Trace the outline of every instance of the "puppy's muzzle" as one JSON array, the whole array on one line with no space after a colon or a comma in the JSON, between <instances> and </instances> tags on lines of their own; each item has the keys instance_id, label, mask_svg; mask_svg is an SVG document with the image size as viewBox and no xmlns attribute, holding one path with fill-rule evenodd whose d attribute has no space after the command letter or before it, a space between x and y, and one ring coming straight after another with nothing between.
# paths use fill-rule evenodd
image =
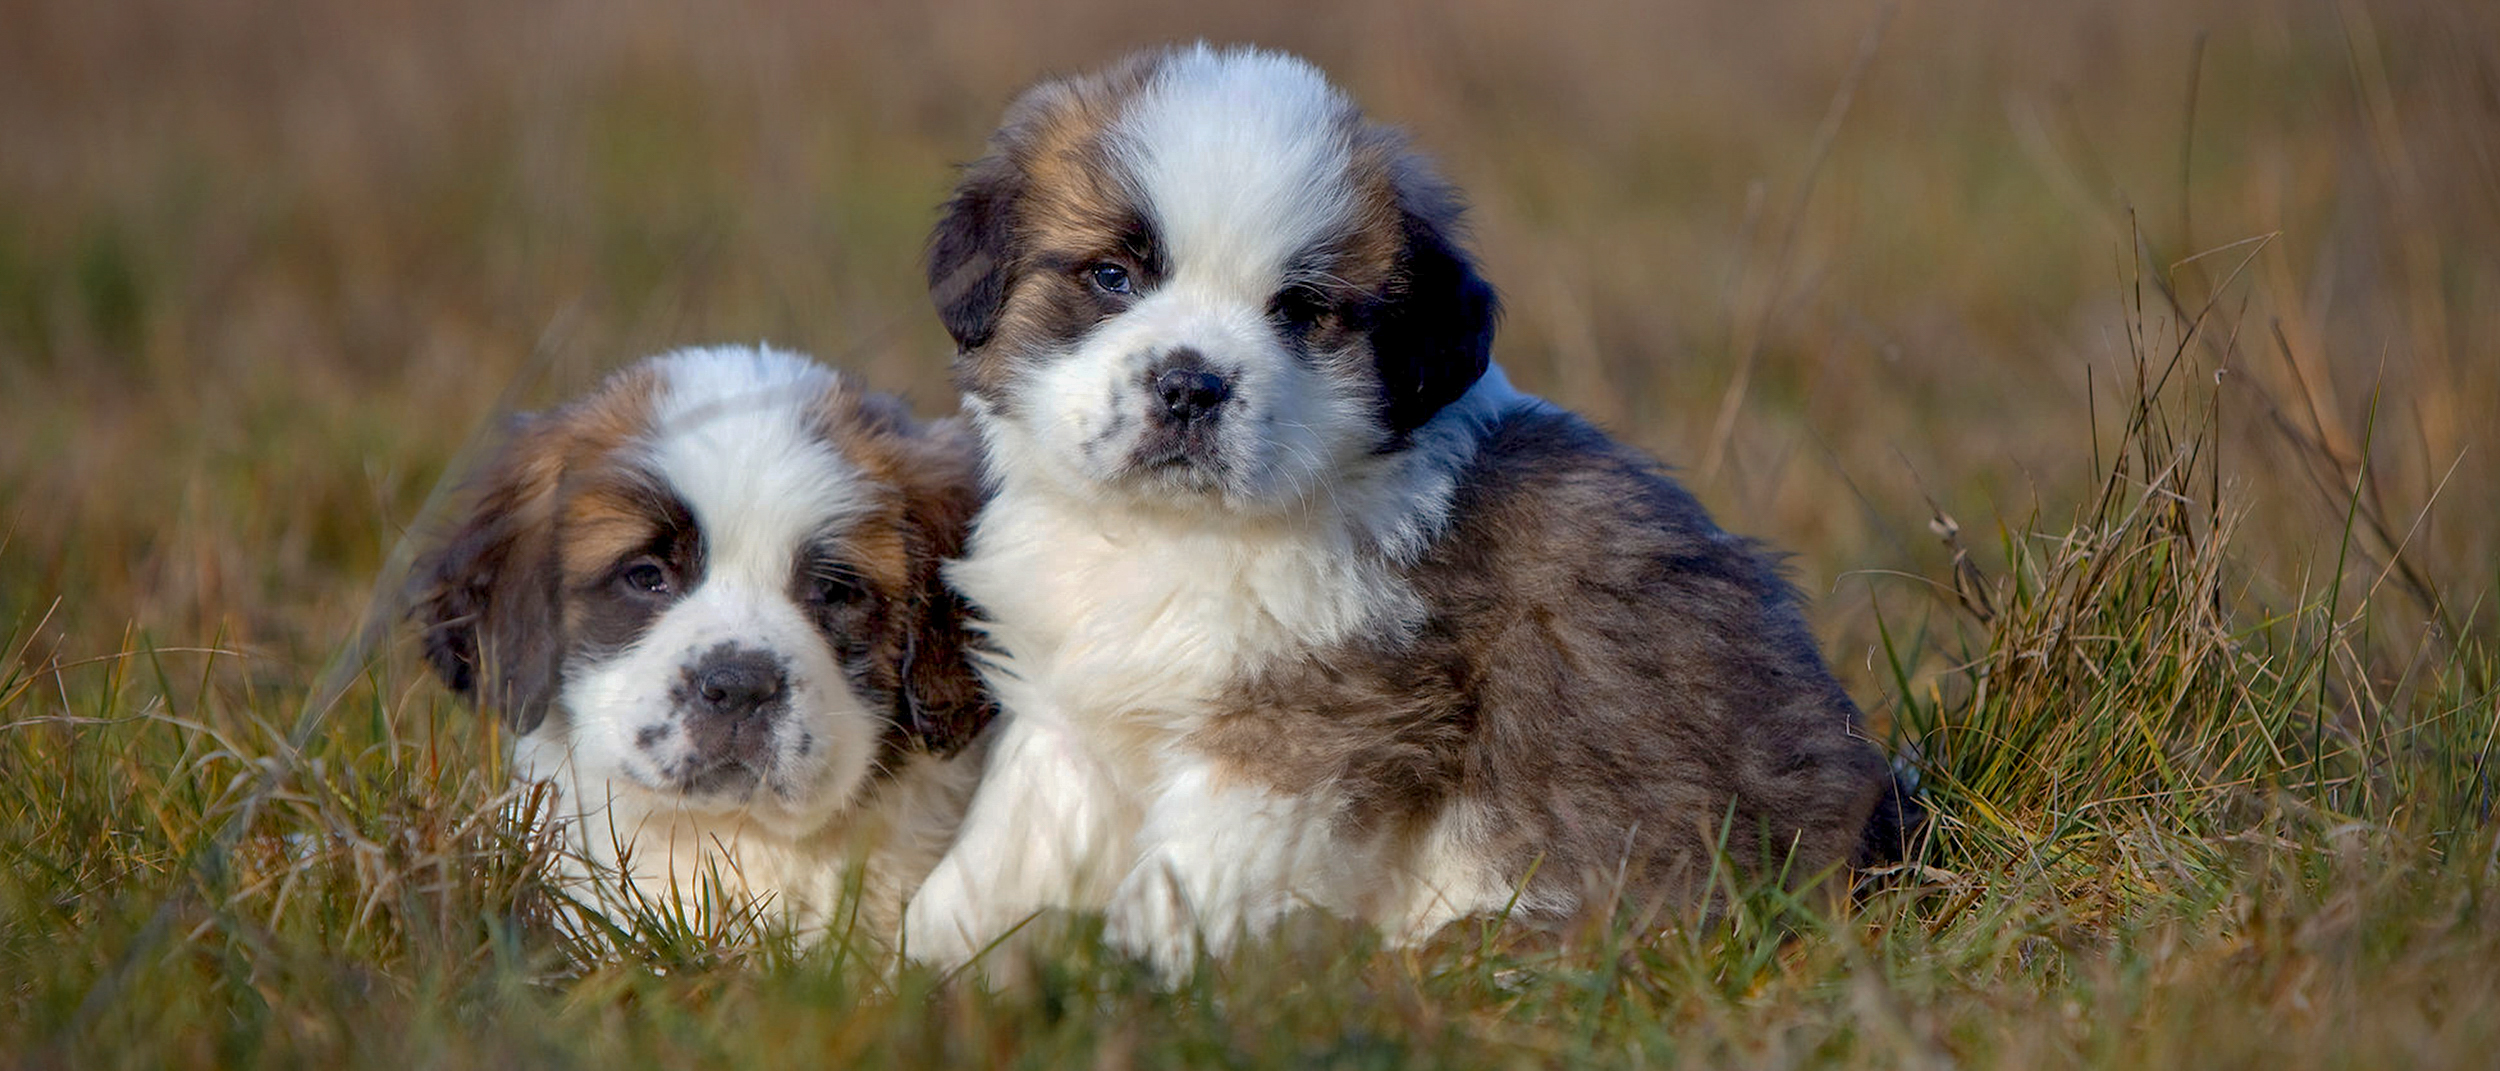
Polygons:
<instances>
[{"instance_id":1,"label":"puppy's muzzle","mask_svg":"<svg viewBox=\"0 0 2500 1071\"><path fill-rule=\"evenodd\" d=\"M688 791L716 790L754 777L769 766L773 752L773 723L784 708L789 689L788 674L783 662L770 652L725 643L712 648L686 669L680 703L695 763L685 778Z\"/></svg>"},{"instance_id":2,"label":"puppy's muzzle","mask_svg":"<svg viewBox=\"0 0 2500 1071\"><path fill-rule=\"evenodd\" d=\"M723 646L707 653L694 669L696 715L726 721L742 721L763 711L786 690L786 675L778 660L761 651Z\"/></svg>"},{"instance_id":3,"label":"puppy's muzzle","mask_svg":"<svg viewBox=\"0 0 2500 1071\"><path fill-rule=\"evenodd\" d=\"M1177 350L1160 363L1151 381L1154 394L1160 405L1153 411L1157 421L1177 431L1212 422L1232 393L1231 385L1226 378L1208 369L1195 350Z\"/></svg>"}]
</instances>

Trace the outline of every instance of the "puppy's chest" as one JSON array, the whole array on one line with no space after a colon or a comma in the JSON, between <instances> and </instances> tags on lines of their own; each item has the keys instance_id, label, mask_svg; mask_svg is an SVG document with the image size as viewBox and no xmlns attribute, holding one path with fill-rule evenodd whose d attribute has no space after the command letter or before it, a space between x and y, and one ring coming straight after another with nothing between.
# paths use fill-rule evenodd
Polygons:
<instances>
[{"instance_id":1,"label":"puppy's chest","mask_svg":"<svg viewBox=\"0 0 2500 1071\"><path fill-rule=\"evenodd\" d=\"M1011 538L983 539L956 578L988 612L1009 670L1003 692L1033 691L1026 701L1046 705L1118 750L1153 747L1196 732L1210 716L1233 707L1247 682L1272 666L1291 663L1355 637L1394 635L1417 617L1413 592L1389 568L1350 547L1294 533L1254 532L1231 535L1106 530L1073 518L1031 519Z\"/></svg>"}]
</instances>

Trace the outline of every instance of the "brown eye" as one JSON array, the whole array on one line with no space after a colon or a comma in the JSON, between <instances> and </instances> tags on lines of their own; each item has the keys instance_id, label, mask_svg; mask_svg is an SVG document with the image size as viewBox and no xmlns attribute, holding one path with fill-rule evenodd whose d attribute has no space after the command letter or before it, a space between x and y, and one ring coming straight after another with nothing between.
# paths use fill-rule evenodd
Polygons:
<instances>
[{"instance_id":1,"label":"brown eye","mask_svg":"<svg viewBox=\"0 0 2500 1071\"><path fill-rule=\"evenodd\" d=\"M1326 297L1316 289L1308 286L1293 286L1280 291L1271 302L1270 313L1285 324L1297 327L1309 327L1331 311Z\"/></svg>"},{"instance_id":2,"label":"brown eye","mask_svg":"<svg viewBox=\"0 0 2500 1071\"><path fill-rule=\"evenodd\" d=\"M821 605L841 605L856 601L865 594L864 579L854 570L845 565L832 564L818 567L807 576L807 589L810 600Z\"/></svg>"},{"instance_id":3,"label":"brown eye","mask_svg":"<svg viewBox=\"0 0 2500 1071\"><path fill-rule=\"evenodd\" d=\"M667 568L655 558L643 557L630 563L619 573L619 580L631 590L646 594L667 594L672 587L670 574Z\"/></svg>"}]
</instances>

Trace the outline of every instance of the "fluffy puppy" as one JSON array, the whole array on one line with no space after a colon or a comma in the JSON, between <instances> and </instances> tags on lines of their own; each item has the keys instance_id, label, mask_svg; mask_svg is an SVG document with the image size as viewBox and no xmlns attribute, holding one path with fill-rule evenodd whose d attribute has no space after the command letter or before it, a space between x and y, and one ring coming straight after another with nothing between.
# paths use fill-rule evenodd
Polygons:
<instances>
[{"instance_id":1,"label":"fluffy puppy","mask_svg":"<svg viewBox=\"0 0 2500 1071\"><path fill-rule=\"evenodd\" d=\"M1175 970L1306 903L1369 921L1408 941L1476 912L1560 921L1619 904L1708 911L1714 857L1795 887L1817 882L1847 863L1889 779L1815 647L1790 591L1757 545L1722 532L1656 462L1509 385L1489 359L1497 301L1460 242L1457 198L1418 159L1298 58L1201 46L1140 55L1098 74L1045 83L1021 96L947 205L932 242L929 277L997 489L950 576L981 610L998 656L984 668L1007 718L960 838L911 904L906 951L942 963L969 957L1038 907L1106 908L1109 939Z\"/></svg>"},{"instance_id":2,"label":"fluffy puppy","mask_svg":"<svg viewBox=\"0 0 2500 1071\"><path fill-rule=\"evenodd\" d=\"M512 731L516 776L552 782L568 848L566 874L595 892L588 902L622 919L641 903L689 913L742 909L751 897L805 929L821 928L857 881L861 929L888 939L904 899L940 855L968 800L979 760L964 754L993 711L966 659L959 600L940 579L939 562L957 552L980 497L974 440L956 424L917 424L902 405L795 355L758 348L683 350L636 364L563 408L521 418L473 486L467 511L418 569L415 609L430 664L459 696L499 712Z\"/></svg>"}]
</instances>

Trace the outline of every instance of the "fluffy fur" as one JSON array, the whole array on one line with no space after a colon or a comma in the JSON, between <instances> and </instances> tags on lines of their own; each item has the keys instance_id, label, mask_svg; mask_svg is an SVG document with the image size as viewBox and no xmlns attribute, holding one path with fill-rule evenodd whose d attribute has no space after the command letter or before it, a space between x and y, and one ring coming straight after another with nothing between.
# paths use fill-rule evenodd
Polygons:
<instances>
[{"instance_id":1,"label":"fluffy fur","mask_svg":"<svg viewBox=\"0 0 2500 1071\"><path fill-rule=\"evenodd\" d=\"M761 900L803 927L821 927L856 879L865 931L889 936L904 898L940 854L968 799L979 760L963 754L993 709L964 656L960 601L939 578L939 562L957 552L979 498L976 446L959 426L916 424L901 405L799 357L764 349L722 348L666 354L617 374L588 396L549 413L522 417L475 484L467 512L420 567L415 605L430 663L459 695L500 712L513 729L516 774L554 784L572 877L594 892L586 899L621 917L637 902L718 912L714 893Z\"/></svg>"},{"instance_id":2,"label":"fluffy fur","mask_svg":"<svg viewBox=\"0 0 2500 1071\"><path fill-rule=\"evenodd\" d=\"M1393 133L1366 121L1313 67L1282 54L1194 47L1142 55L1099 74L1040 85L1022 96L950 202L931 246L930 282L997 488L951 578L979 606L998 655L982 667L1008 718L959 840L910 906L907 950L935 962L961 962L1040 907L1103 908L1111 940L1173 971L1308 904L1375 922L1397 939L1420 939L1452 919L1514 906L1518 917L1559 921L1615 906L1708 910L1713 857L1802 888L1846 863L1886 782L1883 762L1811 643L1790 591L1755 544L1725 534L1654 462L1511 386L1490 360L1496 300L1460 243L1457 199Z\"/></svg>"}]
</instances>

